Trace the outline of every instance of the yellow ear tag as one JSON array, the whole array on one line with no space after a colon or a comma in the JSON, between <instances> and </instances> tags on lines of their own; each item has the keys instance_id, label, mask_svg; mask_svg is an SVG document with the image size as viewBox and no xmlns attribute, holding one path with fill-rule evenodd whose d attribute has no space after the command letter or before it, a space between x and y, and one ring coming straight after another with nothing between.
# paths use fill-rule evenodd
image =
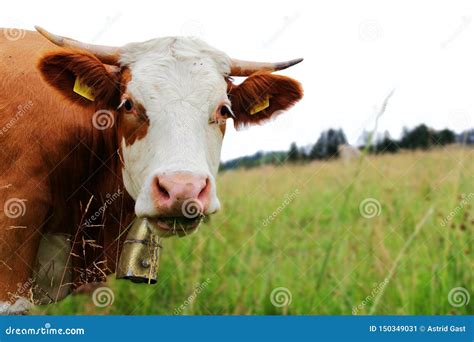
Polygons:
<instances>
[{"instance_id":1,"label":"yellow ear tag","mask_svg":"<svg viewBox=\"0 0 474 342\"><path fill-rule=\"evenodd\" d=\"M269 103L270 96L268 95L266 95L264 99L260 102L259 102L254 106L252 107L250 111L250 115L253 115L258 113L262 111L270 106L270 101Z\"/></svg>"},{"instance_id":2,"label":"yellow ear tag","mask_svg":"<svg viewBox=\"0 0 474 342\"><path fill-rule=\"evenodd\" d=\"M73 91L79 95L91 101L93 101L96 99L95 98L92 92L92 88L91 88L85 84L82 83L78 77L77 77L75 81Z\"/></svg>"}]
</instances>

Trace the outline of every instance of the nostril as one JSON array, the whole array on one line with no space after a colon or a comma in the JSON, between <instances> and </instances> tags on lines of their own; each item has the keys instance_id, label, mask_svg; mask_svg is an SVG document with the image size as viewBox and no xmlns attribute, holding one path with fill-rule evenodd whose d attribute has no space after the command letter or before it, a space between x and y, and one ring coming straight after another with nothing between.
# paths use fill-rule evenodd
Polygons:
<instances>
[{"instance_id":1,"label":"nostril","mask_svg":"<svg viewBox=\"0 0 474 342\"><path fill-rule=\"evenodd\" d=\"M166 189L161 185L158 177L157 176L155 183L156 181L156 187L160 196L161 197L166 200L170 199L170 195Z\"/></svg>"},{"instance_id":2,"label":"nostril","mask_svg":"<svg viewBox=\"0 0 474 342\"><path fill-rule=\"evenodd\" d=\"M206 178L206 182L204 186L201 190L198 196L198 200L199 200L202 202L204 202L207 198L209 194L210 190L210 182L209 178Z\"/></svg>"}]
</instances>

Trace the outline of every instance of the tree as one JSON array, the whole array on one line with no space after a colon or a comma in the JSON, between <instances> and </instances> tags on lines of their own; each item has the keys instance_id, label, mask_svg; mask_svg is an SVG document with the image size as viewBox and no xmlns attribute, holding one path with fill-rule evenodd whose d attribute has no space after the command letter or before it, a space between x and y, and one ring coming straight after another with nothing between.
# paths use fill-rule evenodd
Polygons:
<instances>
[{"instance_id":1,"label":"tree","mask_svg":"<svg viewBox=\"0 0 474 342\"><path fill-rule=\"evenodd\" d=\"M326 138L326 132L322 132L316 143L311 150L310 155L310 159L316 160L323 159L323 158L325 154Z\"/></svg>"},{"instance_id":2,"label":"tree","mask_svg":"<svg viewBox=\"0 0 474 342\"><path fill-rule=\"evenodd\" d=\"M433 145L438 145L442 146L454 143L456 139L456 134L452 131L448 129L444 129L442 130L434 133L433 136L432 141Z\"/></svg>"},{"instance_id":3,"label":"tree","mask_svg":"<svg viewBox=\"0 0 474 342\"><path fill-rule=\"evenodd\" d=\"M400 147L408 149L427 149L433 146L441 146L453 143L456 141L456 134L452 131L448 129L444 129L440 131L437 131L433 129L428 127L424 124L421 124L411 130L404 128L402 136L400 143Z\"/></svg>"},{"instance_id":4,"label":"tree","mask_svg":"<svg viewBox=\"0 0 474 342\"><path fill-rule=\"evenodd\" d=\"M310 159L328 159L333 158L338 156L338 146L342 144L347 144L347 140L345 135L342 129L337 130L333 129L329 129L329 130L322 132L316 143L313 147L310 153Z\"/></svg>"},{"instance_id":5,"label":"tree","mask_svg":"<svg viewBox=\"0 0 474 342\"><path fill-rule=\"evenodd\" d=\"M295 142L293 142L290 146L290 148L288 154L288 161L291 162L296 162L300 160L301 158L301 156L297 146Z\"/></svg>"},{"instance_id":6,"label":"tree","mask_svg":"<svg viewBox=\"0 0 474 342\"><path fill-rule=\"evenodd\" d=\"M431 146L432 136L432 131L424 124L422 124L411 130L404 130L402 138L399 145L403 148L412 149L419 149L417 148L426 149Z\"/></svg>"},{"instance_id":7,"label":"tree","mask_svg":"<svg viewBox=\"0 0 474 342\"><path fill-rule=\"evenodd\" d=\"M400 148L397 142L391 138L389 133L390 132L386 131L381 139L378 140L375 147L375 152L378 153L396 153L399 149Z\"/></svg>"}]
</instances>

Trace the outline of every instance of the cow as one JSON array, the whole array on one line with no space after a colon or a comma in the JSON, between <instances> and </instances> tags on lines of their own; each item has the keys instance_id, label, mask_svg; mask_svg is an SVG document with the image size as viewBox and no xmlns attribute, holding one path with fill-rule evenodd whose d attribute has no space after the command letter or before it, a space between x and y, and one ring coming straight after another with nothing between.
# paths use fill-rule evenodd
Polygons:
<instances>
[{"instance_id":1,"label":"cow","mask_svg":"<svg viewBox=\"0 0 474 342\"><path fill-rule=\"evenodd\" d=\"M0 150L3 161L0 165L0 203L3 207L0 218L0 310L4 313L18 313L27 309L35 292L43 294L41 303L56 302L84 284L102 282L115 271L125 232L136 217L145 218L164 237L191 233L197 230L202 218L219 210L216 182L222 144L228 118L238 128L264 123L298 102L304 94L299 81L272 72L287 68L303 60L299 59L278 63L261 63L234 59L194 37L164 37L117 47L88 44L53 34L37 26L35 31L25 31L21 39L9 39L4 29L0 37ZM49 289L44 289L40 279L57 282ZM236 83L233 77L246 77L240 84ZM186 215L189 205L196 215Z\"/></svg>"}]
</instances>

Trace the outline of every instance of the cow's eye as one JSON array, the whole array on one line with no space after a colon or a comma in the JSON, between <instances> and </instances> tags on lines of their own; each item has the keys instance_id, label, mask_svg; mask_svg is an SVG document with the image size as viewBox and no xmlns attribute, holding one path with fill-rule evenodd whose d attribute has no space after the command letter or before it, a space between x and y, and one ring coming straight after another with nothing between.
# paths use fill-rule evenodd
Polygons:
<instances>
[{"instance_id":1,"label":"cow's eye","mask_svg":"<svg viewBox=\"0 0 474 342\"><path fill-rule=\"evenodd\" d=\"M230 106L223 104L220 108L219 114L224 117L226 118L231 117L235 116L234 115L230 107Z\"/></svg>"},{"instance_id":2,"label":"cow's eye","mask_svg":"<svg viewBox=\"0 0 474 342\"><path fill-rule=\"evenodd\" d=\"M235 117L235 116L230 107L231 106L227 104L223 104L218 107L217 108L213 118L209 120L209 123L212 124L225 125L227 119L231 117Z\"/></svg>"},{"instance_id":3,"label":"cow's eye","mask_svg":"<svg viewBox=\"0 0 474 342\"><path fill-rule=\"evenodd\" d=\"M123 108L124 106L125 110L130 111L133 109L133 102L131 101L132 100L126 99L123 104Z\"/></svg>"}]
</instances>

